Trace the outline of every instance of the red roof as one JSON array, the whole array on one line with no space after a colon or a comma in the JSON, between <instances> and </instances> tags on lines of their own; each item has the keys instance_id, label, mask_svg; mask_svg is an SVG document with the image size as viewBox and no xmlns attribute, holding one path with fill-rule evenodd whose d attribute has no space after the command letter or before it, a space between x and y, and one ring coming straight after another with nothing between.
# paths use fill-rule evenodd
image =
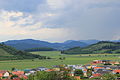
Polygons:
<instances>
[{"instance_id":1,"label":"red roof","mask_svg":"<svg viewBox=\"0 0 120 80\"><path fill-rule=\"evenodd\" d=\"M120 74L120 70L114 70L112 71L117 73L118 71Z\"/></svg>"},{"instance_id":2,"label":"red roof","mask_svg":"<svg viewBox=\"0 0 120 80\"><path fill-rule=\"evenodd\" d=\"M4 80L10 80L8 79L1 79Z\"/></svg>"},{"instance_id":3,"label":"red roof","mask_svg":"<svg viewBox=\"0 0 120 80\"><path fill-rule=\"evenodd\" d=\"M102 75L98 73L97 73L92 75L94 76L92 77L98 77Z\"/></svg>"},{"instance_id":4,"label":"red roof","mask_svg":"<svg viewBox=\"0 0 120 80\"><path fill-rule=\"evenodd\" d=\"M18 75L19 78L29 79L28 78L26 75Z\"/></svg>"},{"instance_id":5,"label":"red roof","mask_svg":"<svg viewBox=\"0 0 120 80\"><path fill-rule=\"evenodd\" d=\"M80 76L73 76L77 79L80 79Z\"/></svg>"},{"instance_id":6,"label":"red roof","mask_svg":"<svg viewBox=\"0 0 120 80\"><path fill-rule=\"evenodd\" d=\"M105 67L94 67L94 69L103 69Z\"/></svg>"},{"instance_id":7,"label":"red roof","mask_svg":"<svg viewBox=\"0 0 120 80\"><path fill-rule=\"evenodd\" d=\"M11 79L14 80L20 80L20 78L13 78L15 79Z\"/></svg>"},{"instance_id":8,"label":"red roof","mask_svg":"<svg viewBox=\"0 0 120 80\"><path fill-rule=\"evenodd\" d=\"M49 71L56 71L53 69L49 69L45 71L51 72Z\"/></svg>"},{"instance_id":9,"label":"red roof","mask_svg":"<svg viewBox=\"0 0 120 80\"><path fill-rule=\"evenodd\" d=\"M4 74L0 73L0 77L4 76L2 75Z\"/></svg>"},{"instance_id":10,"label":"red roof","mask_svg":"<svg viewBox=\"0 0 120 80\"><path fill-rule=\"evenodd\" d=\"M2 73L3 74L7 72L8 71L0 71L0 73Z\"/></svg>"},{"instance_id":11,"label":"red roof","mask_svg":"<svg viewBox=\"0 0 120 80\"><path fill-rule=\"evenodd\" d=\"M91 63L92 65L96 65L96 63Z\"/></svg>"},{"instance_id":12,"label":"red roof","mask_svg":"<svg viewBox=\"0 0 120 80\"><path fill-rule=\"evenodd\" d=\"M23 75L24 73L24 71L14 71L16 72L12 72L12 74L19 75Z\"/></svg>"}]
</instances>

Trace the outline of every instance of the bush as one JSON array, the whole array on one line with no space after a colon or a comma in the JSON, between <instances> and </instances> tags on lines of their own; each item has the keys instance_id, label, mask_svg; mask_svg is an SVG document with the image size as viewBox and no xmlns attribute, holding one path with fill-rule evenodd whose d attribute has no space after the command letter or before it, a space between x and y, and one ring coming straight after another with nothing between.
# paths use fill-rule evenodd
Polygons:
<instances>
[{"instance_id":1,"label":"bush","mask_svg":"<svg viewBox=\"0 0 120 80\"><path fill-rule=\"evenodd\" d=\"M76 80L72 77L68 76L67 72L54 72L56 71L51 72L39 71L41 72L37 72L36 75L30 75L28 79L29 80Z\"/></svg>"},{"instance_id":2,"label":"bush","mask_svg":"<svg viewBox=\"0 0 120 80\"><path fill-rule=\"evenodd\" d=\"M76 69L74 73L75 76L80 76L82 78L84 75L82 70L78 69Z\"/></svg>"}]
</instances>

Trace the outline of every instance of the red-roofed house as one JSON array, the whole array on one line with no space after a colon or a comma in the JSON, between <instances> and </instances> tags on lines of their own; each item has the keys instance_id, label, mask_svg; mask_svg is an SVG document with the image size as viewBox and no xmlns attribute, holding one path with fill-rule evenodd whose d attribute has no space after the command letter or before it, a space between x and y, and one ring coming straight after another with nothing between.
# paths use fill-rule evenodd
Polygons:
<instances>
[{"instance_id":1,"label":"red-roofed house","mask_svg":"<svg viewBox=\"0 0 120 80\"><path fill-rule=\"evenodd\" d=\"M12 72L12 74L16 75L20 78L28 79L28 78L25 74L24 76L24 71L14 71L16 72ZM18 80L18 78L16 79Z\"/></svg>"},{"instance_id":2,"label":"red-roofed house","mask_svg":"<svg viewBox=\"0 0 120 80\"><path fill-rule=\"evenodd\" d=\"M113 74L120 74L120 70L113 70Z\"/></svg>"},{"instance_id":3,"label":"red-roofed house","mask_svg":"<svg viewBox=\"0 0 120 80\"><path fill-rule=\"evenodd\" d=\"M0 79L3 80L10 80L8 79Z\"/></svg>"},{"instance_id":4,"label":"red-roofed house","mask_svg":"<svg viewBox=\"0 0 120 80\"><path fill-rule=\"evenodd\" d=\"M20 78L14 78L11 80L20 80Z\"/></svg>"},{"instance_id":5,"label":"red-roofed house","mask_svg":"<svg viewBox=\"0 0 120 80\"><path fill-rule=\"evenodd\" d=\"M94 69L104 69L104 67L94 67Z\"/></svg>"},{"instance_id":6,"label":"red-roofed house","mask_svg":"<svg viewBox=\"0 0 120 80\"><path fill-rule=\"evenodd\" d=\"M56 71L54 69L48 69L46 70L47 72Z\"/></svg>"},{"instance_id":7,"label":"red-roofed house","mask_svg":"<svg viewBox=\"0 0 120 80\"><path fill-rule=\"evenodd\" d=\"M95 74L92 74L92 77L100 77L102 75L98 73Z\"/></svg>"},{"instance_id":8,"label":"red-roofed house","mask_svg":"<svg viewBox=\"0 0 120 80\"><path fill-rule=\"evenodd\" d=\"M26 75L18 75L19 78L29 79L28 78Z\"/></svg>"},{"instance_id":9,"label":"red-roofed house","mask_svg":"<svg viewBox=\"0 0 120 80\"><path fill-rule=\"evenodd\" d=\"M76 78L74 79L81 80L80 77L81 76L73 76Z\"/></svg>"},{"instance_id":10,"label":"red-roofed house","mask_svg":"<svg viewBox=\"0 0 120 80\"><path fill-rule=\"evenodd\" d=\"M96 71L100 69L104 69L104 67L94 67L94 71Z\"/></svg>"},{"instance_id":11,"label":"red-roofed house","mask_svg":"<svg viewBox=\"0 0 120 80\"><path fill-rule=\"evenodd\" d=\"M103 62L100 60L95 60L91 63L95 64L99 64Z\"/></svg>"},{"instance_id":12,"label":"red-roofed house","mask_svg":"<svg viewBox=\"0 0 120 80\"><path fill-rule=\"evenodd\" d=\"M0 71L0 77L9 77L10 73L7 71Z\"/></svg>"},{"instance_id":13,"label":"red-roofed house","mask_svg":"<svg viewBox=\"0 0 120 80\"><path fill-rule=\"evenodd\" d=\"M24 75L24 71L14 71L16 72L12 72L12 74L17 75Z\"/></svg>"}]
</instances>

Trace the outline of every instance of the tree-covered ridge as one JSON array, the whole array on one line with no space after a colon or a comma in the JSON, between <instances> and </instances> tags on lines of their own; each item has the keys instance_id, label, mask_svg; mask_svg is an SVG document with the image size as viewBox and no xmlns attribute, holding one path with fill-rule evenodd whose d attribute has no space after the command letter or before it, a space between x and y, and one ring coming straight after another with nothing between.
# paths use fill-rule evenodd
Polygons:
<instances>
[{"instance_id":1,"label":"tree-covered ridge","mask_svg":"<svg viewBox=\"0 0 120 80\"><path fill-rule=\"evenodd\" d=\"M55 49L47 47L42 47L40 48L32 48L24 50L24 51L28 52L41 51L54 51Z\"/></svg>"},{"instance_id":2,"label":"tree-covered ridge","mask_svg":"<svg viewBox=\"0 0 120 80\"><path fill-rule=\"evenodd\" d=\"M36 40L32 39L24 39L22 40L11 40L4 42L6 45L11 46L19 50L24 50L34 48L42 48L46 47L51 48L58 50L64 50L75 47L79 46L82 47L88 46L89 45L83 42L71 40L63 42L64 43L60 43L56 42L58 43L53 43L45 41Z\"/></svg>"},{"instance_id":3,"label":"tree-covered ridge","mask_svg":"<svg viewBox=\"0 0 120 80\"><path fill-rule=\"evenodd\" d=\"M99 42L95 44L91 45L87 47L82 48L78 47L72 48L61 52L64 54L90 54L103 53L120 53L120 42L112 42L106 41L102 41L100 42Z\"/></svg>"},{"instance_id":4,"label":"tree-covered ridge","mask_svg":"<svg viewBox=\"0 0 120 80\"><path fill-rule=\"evenodd\" d=\"M23 59L27 59L40 58L44 56L41 56L29 53L24 51L16 50L15 48L8 46L7 46L4 44L0 44L0 60L10 60Z\"/></svg>"}]
</instances>

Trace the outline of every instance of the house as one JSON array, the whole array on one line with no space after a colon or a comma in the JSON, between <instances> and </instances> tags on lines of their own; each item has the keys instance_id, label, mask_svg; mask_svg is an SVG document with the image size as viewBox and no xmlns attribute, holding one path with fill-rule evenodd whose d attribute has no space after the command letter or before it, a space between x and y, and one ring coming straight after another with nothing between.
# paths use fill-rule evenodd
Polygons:
<instances>
[{"instance_id":1,"label":"house","mask_svg":"<svg viewBox=\"0 0 120 80\"><path fill-rule=\"evenodd\" d=\"M68 76L74 76L74 74L73 73L69 73Z\"/></svg>"},{"instance_id":2,"label":"house","mask_svg":"<svg viewBox=\"0 0 120 80\"><path fill-rule=\"evenodd\" d=\"M74 76L75 79L80 80L81 80L80 77L81 76Z\"/></svg>"},{"instance_id":3,"label":"house","mask_svg":"<svg viewBox=\"0 0 120 80\"><path fill-rule=\"evenodd\" d=\"M48 69L46 70L47 72L56 71L54 69Z\"/></svg>"},{"instance_id":4,"label":"house","mask_svg":"<svg viewBox=\"0 0 120 80\"><path fill-rule=\"evenodd\" d=\"M27 73L31 71L31 69L25 69L24 72Z\"/></svg>"},{"instance_id":5,"label":"house","mask_svg":"<svg viewBox=\"0 0 120 80\"><path fill-rule=\"evenodd\" d=\"M103 69L99 69L95 72L100 74L104 75L102 74L107 74L113 72L111 70Z\"/></svg>"},{"instance_id":6,"label":"house","mask_svg":"<svg viewBox=\"0 0 120 80\"><path fill-rule=\"evenodd\" d=\"M12 73L13 75L17 75L19 77L12 78L15 80L19 80L19 78L27 79L29 78L25 75L24 71L13 71Z\"/></svg>"},{"instance_id":7,"label":"house","mask_svg":"<svg viewBox=\"0 0 120 80\"><path fill-rule=\"evenodd\" d=\"M8 79L0 79L3 80L10 80Z\"/></svg>"},{"instance_id":8,"label":"house","mask_svg":"<svg viewBox=\"0 0 120 80\"><path fill-rule=\"evenodd\" d=\"M25 73L26 77L27 76L31 75L30 71L29 73Z\"/></svg>"},{"instance_id":9,"label":"house","mask_svg":"<svg viewBox=\"0 0 120 80\"><path fill-rule=\"evenodd\" d=\"M12 74L17 75L24 75L24 71L13 71Z\"/></svg>"},{"instance_id":10,"label":"house","mask_svg":"<svg viewBox=\"0 0 120 80\"><path fill-rule=\"evenodd\" d=\"M38 71L32 70L28 73L33 74L37 72Z\"/></svg>"},{"instance_id":11,"label":"house","mask_svg":"<svg viewBox=\"0 0 120 80\"><path fill-rule=\"evenodd\" d=\"M93 67L91 66L86 66L87 69L91 69Z\"/></svg>"},{"instance_id":12,"label":"house","mask_svg":"<svg viewBox=\"0 0 120 80\"><path fill-rule=\"evenodd\" d=\"M99 64L103 62L100 60L93 60L94 61L91 63L95 64Z\"/></svg>"},{"instance_id":13,"label":"house","mask_svg":"<svg viewBox=\"0 0 120 80\"><path fill-rule=\"evenodd\" d=\"M113 74L120 74L120 69L115 69L117 70L113 70Z\"/></svg>"},{"instance_id":14,"label":"house","mask_svg":"<svg viewBox=\"0 0 120 80\"><path fill-rule=\"evenodd\" d=\"M53 68L55 72L56 71L60 71L60 68Z\"/></svg>"},{"instance_id":15,"label":"house","mask_svg":"<svg viewBox=\"0 0 120 80\"><path fill-rule=\"evenodd\" d=\"M44 67L39 67L38 69L37 67L37 71L44 71L48 69Z\"/></svg>"},{"instance_id":16,"label":"house","mask_svg":"<svg viewBox=\"0 0 120 80\"><path fill-rule=\"evenodd\" d=\"M119 65L120 63L119 62L115 62L114 65Z\"/></svg>"},{"instance_id":17,"label":"house","mask_svg":"<svg viewBox=\"0 0 120 80\"><path fill-rule=\"evenodd\" d=\"M115 69L119 70L120 68L120 66L111 66L109 67L113 70L117 70Z\"/></svg>"},{"instance_id":18,"label":"house","mask_svg":"<svg viewBox=\"0 0 120 80\"><path fill-rule=\"evenodd\" d=\"M103 74L97 73L93 74L92 74L91 78L95 77L99 77Z\"/></svg>"},{"instance_id":19,"label":"house","mask_svg":"<svg viewBox=\"0 0 120 80\"><path fill-rule=\"evenodd\" d=\"M19 78L27 79L29 78L25 75L18 75Z\"/></svg>"},{"instance_id":20,"label":"house","mask_svg":"<svg viewBox=\"0 0 120 80\"><path fill-rule=\"evenodd\" d=\"M101 60L103 64L110 64L111 60Z\"/></svg>"},{"instance_id":21,"label":"house","mask_svg":"<svg viewBox=\"0 0 120 80\"><path fill-rule=\"evenodd\" d=\"M92 68L97 67L97 65L91 65Z\"/></svg>"},{"instance_id":22,"label":"house","mask_svg":"<svg viewBox=\"0 0 120 80\"><path fill-rule=\"evenodd\" d=\"M115 62L111 62L112 65L120 65L120 62L116 61Z\"/></svg>"},{"instance_id":23,"label":"house","mask_svg":"<svg viewBox=\"0 0 120 80\"><path fill-rule=\"evenodd\" d=\"M95 72L100 69L104 69L104 67L95 67L93 68Z\"/></svg>"},{"instance_id":24,"label":"house","mask_svg":"<svg viewBox=\"0 0 120 80\"><path fill-rule=\"evenodd\" d=\"M11 74L7 71L0 71L0 77L9 77L10 75Z\"/></svg>"},{"instance_id":25,"label":"house","mask_svg":"<svg viewBox=\"0 0 120 80\"><path fill-rule=\"evenodd\" d=\"M14 78L11 80L20 80L20 78Z\"/></svg>"}]
</instances>

